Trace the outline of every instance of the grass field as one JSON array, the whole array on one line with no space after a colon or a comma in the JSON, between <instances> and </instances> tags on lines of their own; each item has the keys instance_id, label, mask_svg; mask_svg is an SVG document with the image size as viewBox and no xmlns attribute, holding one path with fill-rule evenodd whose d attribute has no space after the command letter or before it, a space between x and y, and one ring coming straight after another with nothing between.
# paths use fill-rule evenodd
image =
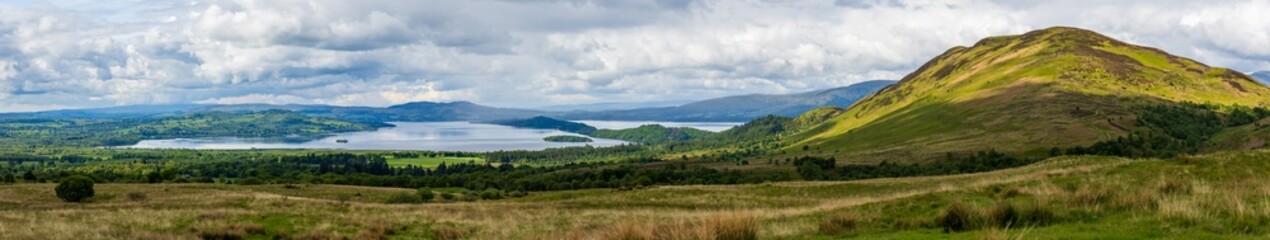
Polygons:
<instances>
[{"instance_id":1,"label":"grass field","mask_svg":"<svg viewBox=\"0 0 1270 240\"><path fill-rule=\"evenodd\" d=\"M1224 239L1265 239L1270 234L1270 185L1270 152L1243 152L1170 160L1128 159L1108 157L1068 157L1052 159L1026 167L976 174L837 182L795 182L718 186L671 186L622 191L606 189L532 193L529 197L491 201L402 204L382 204L392 194L414 192L409 189L314 185L98 184L98 195L91 203L63 203L54 197L52 184L0 184L0 234L12 239L46 238L61 239L191 239L224 236L254 239L281 238L334 239L342 238L389 239L751 239L828 239L850 237L877 239L1017 238L1038 239L1126 239L1149 238ZM953 232L944 230L959 221Z\"/></svg>"},{"instance_id":2,"label":"grass field","mask_svg":"<svg viewBox=\"0 0 1270 240\"><path fill-rule=\"evenodd\" d=\"M428 157L406 158L397 158L389 157L387 160L388 164L393 167L403 167L409 165L413 165L425 168L435 168L442 163L450 164L474 162L479 163L485 163L484 159L476 157Z\"/></svg>"}]
</instances>

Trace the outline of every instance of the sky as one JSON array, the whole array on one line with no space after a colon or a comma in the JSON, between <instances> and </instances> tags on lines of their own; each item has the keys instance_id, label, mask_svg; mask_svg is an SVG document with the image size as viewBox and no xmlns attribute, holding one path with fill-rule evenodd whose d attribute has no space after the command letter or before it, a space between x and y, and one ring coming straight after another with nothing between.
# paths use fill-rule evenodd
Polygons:
<instances>
[{"instance_id":1,"label":"sky","mask_svg":"<svg viewBox=\"0 0 1270 240\"><path fill-rule=\"evenodd\" d=\"M0 0L0 112L176 103L287 103L357 106L385 106L415 101L469 101L493 106L520 107L610 102L681 101L750 93L790 93L842 86L873 79L898 79L951 46L970 45L984 37L1021 33L1051 26L1071 26L1089 29L1132 43L1150 46L1213 65L1249 72L1270 69L1270 0L1218 1L1139 0L1130 1L848 0L629 0L625 1L549 0L486 1L478 0L344 1L322 0L103 1L91 0L30 1Z\"/></svg>"}]
</instances>

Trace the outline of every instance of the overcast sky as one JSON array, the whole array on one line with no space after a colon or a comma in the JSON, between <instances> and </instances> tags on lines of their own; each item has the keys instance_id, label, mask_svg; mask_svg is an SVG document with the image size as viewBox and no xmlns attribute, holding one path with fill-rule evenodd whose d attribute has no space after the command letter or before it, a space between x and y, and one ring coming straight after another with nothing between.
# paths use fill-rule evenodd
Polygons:
<instances>
[{"instance_id":1,"label":"overcast sky","mask_svg":"<svg viewBox=\"0 0 1270 240\"><path fill-rule=\"evenodd\" d=\"M414 101L470 101L489 105L519 107L577 103L688 100L748 93L786 93L841 86L870 79L897 79L951 46L972 44L981 38L1061 25L1091 29L1129 42L1156 47L1213 65L1249 72L1270 69L1270 0L1258 1L972 1L943 0L853 1L641 0L619 1L547 0L493 1L445 0L376 1L372 0L110 1L85 0L23 1L0 1L0 112L142 104L187 103L304 103L383 106Z\"/></svg>"}]
</instances>

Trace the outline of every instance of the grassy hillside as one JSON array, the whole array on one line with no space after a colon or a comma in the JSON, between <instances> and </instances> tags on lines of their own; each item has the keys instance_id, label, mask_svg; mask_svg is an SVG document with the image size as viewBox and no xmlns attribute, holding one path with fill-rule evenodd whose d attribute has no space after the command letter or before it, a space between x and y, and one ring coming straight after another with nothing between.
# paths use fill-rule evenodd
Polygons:
<instances>
[{"instance_id":1,"label":"grassy hillside","mask_svg":"<svg viewBox=\"0 0 1270 240\"><path fill-rule=\"evenodd\" d=\"M906 161L928 160L949 152L966 152L992 149L1012 153L1036 152L1054 147L1086 146L1101 141L1123 136L1131 132L1141 107L1182 102L1192 102L1221 105L1270 106L1270 89L1235 71L1207 66L1189 59L1173 56L1156 49L1132 45L1081 29L1057 27L1017 35L987 38L970 47L955 47L935 58L896 84L862 100L815 129L801 134L787 149L801 155L832 155L865 161L895 160Z\"/></svg>"},{"instance_id":2,"label":"grassy hillside","mask_svg":"<svg viewBox=\"0 0 1270 240\"><path fill-rule=\"evenodd\" d=\"M1020 168L975 174L837 182L797 182L720 186L672 186L619 191L605 189L533 193L523 198L469 202L448 199L426 204L384 204L398 194L415 194L413 189L310 185L122 184L98 184L97 195L90 203L63 203L54 197L52 184L0 184L0 219L12 220L0 225L0 233L13 238L99 238L106 239L230 237L267 238L314 237L318 238L473 239L669 239L679 236L691 240L751 236L761 239L825 239L851 237L882 239L1010 238L1044 239L1181 238L1253 239L1266 237L1270 226L1270 206L1263 197L1270 187L1262 173L1270 171L1270 152L1242 152L1172 160L1137 160L1109 157L1063 157ZM946 233L946 226L960 226Z\"/></svg>"}]
</instances>

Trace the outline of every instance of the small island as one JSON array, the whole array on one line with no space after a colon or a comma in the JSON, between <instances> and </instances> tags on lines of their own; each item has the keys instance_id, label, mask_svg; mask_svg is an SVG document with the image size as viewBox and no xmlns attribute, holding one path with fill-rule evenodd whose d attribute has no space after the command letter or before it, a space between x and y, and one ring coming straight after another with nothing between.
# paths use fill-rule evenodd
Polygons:
<instances>
[{"instance_id":1,"label":"small island","mask_svg":"<svg viewBox=\"0 0 1270 240\"><path fill-rule=\"evenodd\" d=\"M565 135L557 135L553 136L549 136L542 139L549 142L569 142L573 143L588 142L594 142L591 138L579 136Z\"/></svg>"}]
</instances>

